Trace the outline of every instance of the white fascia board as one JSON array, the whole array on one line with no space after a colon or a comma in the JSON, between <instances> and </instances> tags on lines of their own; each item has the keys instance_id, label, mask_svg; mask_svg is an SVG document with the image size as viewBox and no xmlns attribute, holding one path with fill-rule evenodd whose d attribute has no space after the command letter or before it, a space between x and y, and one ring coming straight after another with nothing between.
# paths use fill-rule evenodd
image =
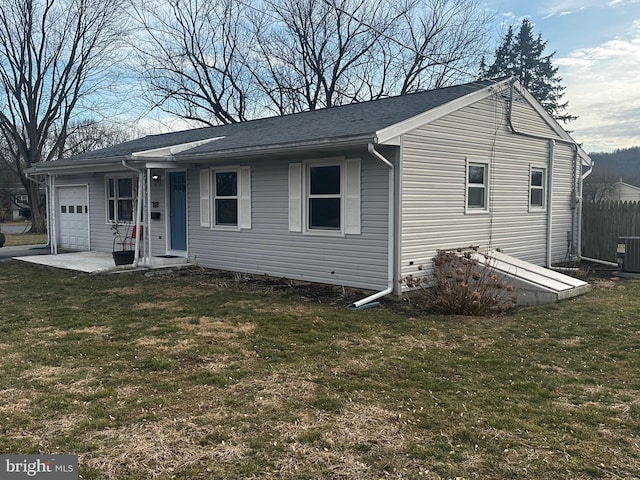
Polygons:
<instances>
[{"instance_id":1,"label":"white fascia board","mask_svg":"<svg viewBox=\"0 0 640 480\"><path fill-rule=\"evenodd\" d=\"M509 83L509 79L507 79L452 101L385 128L377 132L378 143L383 144L398 145L400 136L410 131L428 124L447 115L481 100L491 95L496 91L500 91L508 88Z\"/></svg>"},{"instance_id":2,"label":"white fascia board","mask_svg":"<svg viewBox=\"0 0 640 480\"><path fill-rule=\"evenodd\" d=\"M186 143L180 144L132 153L132 158L143 158L150 157L155 159L166 158L178 153L195 148L213 141L225 138L224 136L220 136Z\"/></svg>"}]
</instances>

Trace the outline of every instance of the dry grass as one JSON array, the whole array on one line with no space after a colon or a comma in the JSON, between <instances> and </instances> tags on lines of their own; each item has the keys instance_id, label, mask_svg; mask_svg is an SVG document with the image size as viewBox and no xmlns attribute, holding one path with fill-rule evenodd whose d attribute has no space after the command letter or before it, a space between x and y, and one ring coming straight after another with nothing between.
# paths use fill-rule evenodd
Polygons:
<instances>
[{"instance_id":1,"label":"dry grass","mask_svg":"<svg viewBox=\"0 0 640 480\"><path fill-rule=\"evenodd\" d=\"M408 317L395 313L397 305L359 312L308 300L309 290L262 295L254 288L212 276L148 278L136 274L101 277L77 276L24 264L6 263L0 273L0 284L12 286L0 292L0 369L4 378L0 392L0 452L5 453L63 452L79 454L82 479L215 479L238 478L332 479L567 478L640 479L640 383L637 379L640 331L636 302L640 287L636 282L611 282L588 296L557 305L525 310L504 318Z\"/></svg>"}]
</instances>

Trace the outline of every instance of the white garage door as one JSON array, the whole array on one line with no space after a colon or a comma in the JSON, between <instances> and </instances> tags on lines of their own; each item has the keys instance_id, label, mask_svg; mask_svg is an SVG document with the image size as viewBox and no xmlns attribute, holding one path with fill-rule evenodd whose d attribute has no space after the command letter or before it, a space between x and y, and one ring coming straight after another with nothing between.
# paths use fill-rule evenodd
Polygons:
<instances>
[{"instance_id":1,"label":"white garage door","mask_svg":"<svg viewBox=\"0 0 640 480\"><path fill-rule=\"evenodd\" d=\"M72 187L57 187L57 195L58 235L60 248L76 250L89 250L89 219L87 186L74 186Z\"/></svg>"}]
</instances>

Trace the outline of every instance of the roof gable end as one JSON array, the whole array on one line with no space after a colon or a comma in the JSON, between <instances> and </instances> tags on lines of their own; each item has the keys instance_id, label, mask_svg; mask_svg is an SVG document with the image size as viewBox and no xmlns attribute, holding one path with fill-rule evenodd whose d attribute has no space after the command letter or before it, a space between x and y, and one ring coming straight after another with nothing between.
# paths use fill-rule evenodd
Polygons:
<instances>
[{"instance_id":1,"label":"roof gable end","mask_svg":"<svg viewBox=\"0 0 640 480\"><path fill-rule=\"evenodd\" d=\"M448 102L425 111L400 122L382 129L377 132L378 143L383 144L388 143L395 144L398 137L410 131L428 124L460 109L475 103L489 96L497 90L502 90L508 87L509 80L507 79L485 87L454 99Z\"/></svg>"}]
</instances>

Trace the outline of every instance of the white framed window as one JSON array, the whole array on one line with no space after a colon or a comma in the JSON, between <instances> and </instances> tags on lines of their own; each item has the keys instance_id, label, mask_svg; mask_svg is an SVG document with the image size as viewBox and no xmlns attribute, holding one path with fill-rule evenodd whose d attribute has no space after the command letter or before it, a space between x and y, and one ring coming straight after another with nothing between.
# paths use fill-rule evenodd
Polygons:
<instances>
[{"instance_id":1,"label":"white framed window","mask_svg":"<svg viewBox=\"0 0 640 480\"><path fill-rule=\"evenodd\" d=\"M546 186L546 169L534 167L530 167L529 186L529 206L530 210L536 210L545 209L546 205L545 184Z\"/></svg>"},{"instance_id":2,"label":"white framed window","mask_svg":"<svg viewBox=\"0 0 640 480\"><path fill-rule=\"evenodd\" d=\"M360 218L360 159L346 159L342 158L308 161L289 165L289 230L314 234L340 235L361 233Z\"/></svg>"},{"instance_id":3,"label":"white framed window","mask_svg":"<svg viewBox=\"0 0 640 480\"><path fill-rule=\"evenodd\" d=\"M342 231L343 222L342 175L342 163L332 164L322 164L308 163L305 170L306 196L306 230Z\"/></svg>"},{"instance_id":4,"label":"white framed window","mask_svg":"<svg viewBox=\"0 0 640 480\"><path fill-rule=\"evenodd\" d=\"M131 222L134 218L134 202L136 182L132 176L108 176L106 179L106 211L107 223L112 223Z\"/></svg>"},{"instance_id":5,"label":"white framed window","mask_svg":"<svg viewBox=\"0 0 640 480\"><path fill-rule=\"evenodd\" d=\"M489 183L489 167L488 163L472 161L468 160L466 168L466 213L481 212L487 212L489 209L488 201Z\"/></svg>"},{"instance_id":6,"label":"white framed window","mask_svg":"<svg viewBox=\"0 0 640 480\"><path fill-rule=\"evenodd\" d=\"M236 168L233 170L213 170L213 176L214 198L213 202L214 222L214 226L238 226L238 220L239 216L238 207L238 172Z\"/></svg>"},{"instance_id":7,"label":"white framed window","mask_svg":"<svg viewBox=\"0 0 640 480\"><path fill-rule=\"evenodd\" d=\"M251 229L251 172L250 167L235 167L218 167L211 169L201 169L200 174L200 226L224 229Z\"/></svg>"}]
</instances>

